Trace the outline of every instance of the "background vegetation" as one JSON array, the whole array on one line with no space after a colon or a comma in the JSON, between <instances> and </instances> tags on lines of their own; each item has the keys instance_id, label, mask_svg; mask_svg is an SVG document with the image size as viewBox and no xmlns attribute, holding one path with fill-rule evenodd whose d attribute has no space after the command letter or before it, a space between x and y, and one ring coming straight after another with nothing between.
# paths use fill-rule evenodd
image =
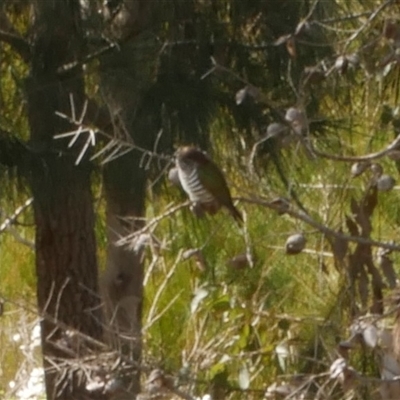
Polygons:
<instances>
[{"instance_id":1,"label":"background vegetation","mask_svg":"<svg viewBox=\"0 0 400 400\"><path fill-rule=\"evenodd\" d=\"M400 327L398 323L399 199L397 182L399 154L399 81L400 11L398 1L246 1L160 1L145 11L140 2L81 3L80 9L87 53L83 59L86 96L112 115L112 126L74 119L71 109L58 118L72 120L70 137L53 140L66 148L73 134L78 138L73 160L94 155L92 184L99 269L107 272L110 236L108 230L110 198L106 174L125 157L133 157L134 195L140 198L143 181L144 210L138 201L133 212L119 213L126 222L136 221L132 229L118 235L117 246L139 256L143 266L142 357L137 368L137 358L122 347L113 350L126 359L116 369L106 357L107 377L92 374L85 388L111 398L133 398L133 393L117 391L125 370L138 369L142 372L141 398L184 398L243 399L281 398L288 399L399 399ZM41 398L44 394L37 326L34 222L26 176L7 157L15 158L13 143L22 143L30 137L23 82L28 72L9 35L5 36L5 16L19 37L29 39L33 7L29 2L7 1L2 3L0 83L0 290L2 309L0 332L0 398ZM241 228L223 211L212 217L195 218L183 193L167 179L175 148L187 142L204 148L224 171L245 223ZM97 138L92 149L82 150L91 131ZM127 192L131 190L125 171L121 180ZM132 108L123 110L126 97ZM118 106L125 112L115 118ZM113 77L126 77L122 83Z\"/></svg>"}]
</instances>

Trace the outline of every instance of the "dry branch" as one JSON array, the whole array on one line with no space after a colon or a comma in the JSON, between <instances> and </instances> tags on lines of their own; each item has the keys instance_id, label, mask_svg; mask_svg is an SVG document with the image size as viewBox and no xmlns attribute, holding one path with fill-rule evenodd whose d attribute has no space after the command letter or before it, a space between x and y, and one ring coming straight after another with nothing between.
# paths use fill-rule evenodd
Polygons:
<instances>
[{"instance_id":1,"label":"dry branch","mask_svg":"<svg viewBox=\"0 0 400 400\"><path fill-rule=\"evenodd\" d=\"M363 244L395 251L400 251L400 246L393 243L382 242L366 238L359 236L347 235L330 228L316 221L309 215L302 211L298 211L292 208L287 200L277 199L270 201L265 200L255 196L251 198L237 197L236 200L251 204L255 204L275 210L282 214L287 214L294 218L302 221L316 229L327 236L332 237L351 242Z\"/></svg>"}]
</instances>

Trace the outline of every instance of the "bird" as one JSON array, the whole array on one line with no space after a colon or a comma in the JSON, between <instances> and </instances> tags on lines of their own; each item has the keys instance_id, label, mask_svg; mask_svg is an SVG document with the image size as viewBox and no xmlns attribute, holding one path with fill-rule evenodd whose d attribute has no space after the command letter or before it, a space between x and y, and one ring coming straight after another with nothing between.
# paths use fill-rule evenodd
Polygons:
<instances>
[{"instance_id":1,"label":"bird","mask_svg":"<svg viewBox=\"0 0 400 400\"><path fill-rule=\"evenodd\" d=\"M244 222L242 216L233 203L230 191L223 173L210 157L201 150L193 146L182 146L175 152L176 160L176 165L180 182L183 189L194 204L195 211L199 213L204 212L214 215L221 207L225 207L238 223Z\"/></svg>"}]
</instances>

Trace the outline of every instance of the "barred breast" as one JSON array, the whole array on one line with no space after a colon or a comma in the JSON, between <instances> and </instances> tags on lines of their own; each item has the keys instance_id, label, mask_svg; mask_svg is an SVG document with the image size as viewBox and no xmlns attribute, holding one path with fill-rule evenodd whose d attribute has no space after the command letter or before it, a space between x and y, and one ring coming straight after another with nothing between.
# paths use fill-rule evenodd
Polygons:
<instances>
[{"instance_id":1,"label":"barred breast","mask_svg":"<svg viewBox=\"0 0 400 400\"><path fill-rule=\"evenodd\" d=\"M196 202L203 203L212 202L215 200L213 195L207 191L201 183L198 174L198 168L191 168L189 172L179 167L178 172L180 181L184 191L188 194L189 198L192 202Z\"/></svg>"}]
</instances>

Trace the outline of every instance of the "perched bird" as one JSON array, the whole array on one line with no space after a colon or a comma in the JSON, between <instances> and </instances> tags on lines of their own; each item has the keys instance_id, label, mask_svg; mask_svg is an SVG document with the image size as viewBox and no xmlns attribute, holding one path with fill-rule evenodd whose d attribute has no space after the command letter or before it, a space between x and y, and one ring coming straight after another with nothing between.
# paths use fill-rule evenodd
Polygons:
<instances>
[{"instance_id":1,"label":"perched bird","mask_svg":"<svg viewBox=\"0 0 400 400\"><path fill-rule=\"evenodd\" d=\"M194 204L194 208L198 210L200 209L213 215L222 207L227 208L231 215L239 222L243 221L242 216L233 204L230 192L223 174L219 167L204 153L200 150L192 146L186 146L178 149L176 153L176 166L178 170L179 179L182 187Z\"/></svg>"}]
</instances>

